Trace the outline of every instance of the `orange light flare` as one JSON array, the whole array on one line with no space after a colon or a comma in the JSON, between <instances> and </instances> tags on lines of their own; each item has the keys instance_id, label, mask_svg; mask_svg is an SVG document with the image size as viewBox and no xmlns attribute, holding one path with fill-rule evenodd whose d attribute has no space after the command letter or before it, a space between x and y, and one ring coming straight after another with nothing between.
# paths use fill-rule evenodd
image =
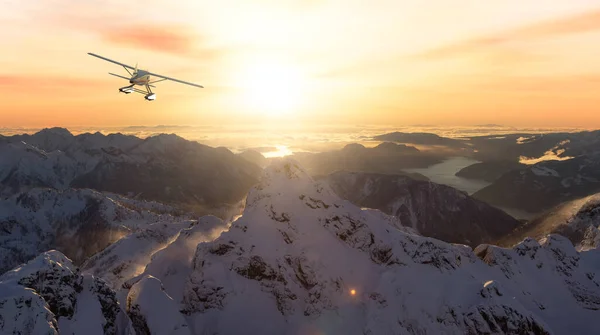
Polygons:
<instances>
[{"instance_id":1,"label":"orange light flare","mask_svg":"<svg viewBox=\"0 0 600 335\"><path fill-rule=\"evenodd\" d=\"M355 289L351 289L350 291L350 295L353 296L355 296L357 292L356 291Z\"/></svg>"}]
</instances>

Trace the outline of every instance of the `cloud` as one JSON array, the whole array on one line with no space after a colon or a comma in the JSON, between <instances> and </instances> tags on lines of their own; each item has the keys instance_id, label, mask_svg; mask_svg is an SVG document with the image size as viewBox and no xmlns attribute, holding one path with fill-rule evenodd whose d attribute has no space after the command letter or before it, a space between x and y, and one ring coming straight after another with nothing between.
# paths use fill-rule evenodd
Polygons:
<instances>
[{"instance_id":1,"label":"cloud","mask_svg":"<svg viewBox=\"0 0 600 335\"><path fill-rule=\"evenodd\" d=\"M127 26L116 26L104 32L100 32L101 37L105 40L112 43L130 47L146 49L147 50L184 55L198 54L199 51L196 46L198 42L202 42L203 38L192 33L192 29L184 26L171 25L165 24L160 25L154 24L150 25L146 24L135 24ZM215 55L216 50L202 50L202 55L210 57Z\"/></svg>"},{"instance_id":2,"label":"cloud","mask_svg":"<svg viewBox=\"0 0 600 335\"><path fill-rule=\"evenodd\" d=\"M104 80L83 78L59 76L57 75L50 75L0 74L0 88L4 89L8 89L12 88L29 92L32 90L47 89L81 88L98 87L103 85L108 81Z\"/></svg>"},{"instance_id":3,"label":"cloud","mask_svg":"<svg viewBox=\"0 0 600 335\"><path fill-rule=\"evenodd\" d=\"M560 156L566 151L564 148L565 145L570 143L570 140L565 140L560 142L555 146L545 152L543 156L537 158L533 157L520 156L519 162L523 164L532 165L544 161L555 160L559 161L568 160L574 158L570 156Z\"/></svg>"},{"instance_id":4,"label":"cloud","mask_svg":"<svg viewBox=\"0 0 600 335\"><path fill-rule=\"evenodd\" d=\"M518 76L514 75L484 76L460 76L457 80L464 85L463 88L467 91L471 91L475 89L479 91L504 92L534 93L553 94L562 95L566 93L572 95L578 92L583 93L595 93L600 85L600 73L591 73L584 75L541 76Z\"/></svg>"},{"instance_id":5,"label":"cloud","mask_svg":"<svg viewBox=\"0 0 600 335\"><path fill-rule=\"evenodd\" d=\"M457 55L473 52L506 45L511 42L517 42L543 38L556 37L562 35L582 33L600 30L600 10L596 10L578 15L544 21L508 30L498 33L490 35L478 37L453 43L424 51L415 55L417 58L432 59Z\"/></svg>"},{"instance_id":6,"label":"cloud","mask_svg":"<svg viewBox=\"0 0 600 335\"><path fill-rule=\"evenodd\" d=\"M318 74L318 78L331 78L355 75L374 66L380 68L395 66L399 64L412 64L416 61L424 61L439 60L457 56L472 55L479 56L479 61L489 69L504 69L515 64L523 64L527 62L536 62L549 60L547 55L534 52L509 44L513 42L526 42L534 39L554 37L564 35L582 33L600 30L600 9L576 15L534 23L488 35L458 41L412 54L394 55L375 55L367 60L334 66Z\"/></svg>"},{"instance_id":7,"label":"cloud","mask_svg":"<svg viewBox=\"0 0 600 335\"><path fill-rule=\"evenodd\" d=\"M42 23L48 29L59 29L71 32L84 33L113 45L202 59L212 59L229 50L214 48L208 44L207 37L197 31L194 26L177 21L160 21L148 19L140 12L126 10L127 6L133 6L129 3L112 6L107 5L99 6L86 2L82 2L62 6L65 10L57 11L54 6L45 11L38 10L31 14L33 20ZM53 0L62 4L63 0Z\"/></svg>"}]
</instances>

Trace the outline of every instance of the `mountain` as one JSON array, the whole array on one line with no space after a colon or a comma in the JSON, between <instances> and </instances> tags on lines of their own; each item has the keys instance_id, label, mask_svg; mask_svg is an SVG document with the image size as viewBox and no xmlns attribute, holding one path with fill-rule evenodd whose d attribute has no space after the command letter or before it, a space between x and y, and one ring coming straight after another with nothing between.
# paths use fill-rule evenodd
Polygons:
<instances>
[{"instance_id":1,"label":"mountain","mask_svg":"<svg viewBox=\"0 0 600 335\"><path fill-rule=\"evenodd\" d=\"M63 128L50 128L31 135L18 135L7 137L5 142L0 144L0 196L7 196L36 187L48 187L63 190L70 187L89 188L174 204L182 204L203 214L212 213L214 208L231 205L241 201L251 186L256 182L261 168L223 148L213 148L173 135L162 134L144 139L118 134L104 135L100 133L73 135Z\"/></svg>"},{"instance_id":2,"label":"mountain","mask_svg":"<svg viewBox=\"0 0 600 335\"><path fill-rule=\"evenodd\" d=\"M0 274L23 262L30 260L41 252L51 249L58 249L79 264L86 259L122 237L154 223L173 224L190 219L175 208L155 202L137 201L113 194L104 194L88 189L68 189L63 191L37 188L0 200Z\"/></svg>"},{"instance_id":3,"label":"mountain","mask_svg":"<svg viewBox=\"0 0 600 335\"><path fill-rule=\"evenodd\" d=\"M266 158L259 152L258 151L249 149L242 152L237 155L241 157L254 164L263 168L268 164L268 159Z\"/></svg>"},{"instance_id":4,"label":"mountain","mask_svg":"<svg viewBox=\"0 0 600 335\"><path fill-rule=\"evenodd\" d=\"M330 175L325 179L335 192L341 197L350 201L358 206L378 209L388 214L397 216L403 224L416 229L420 234L452 243L466 244L475 247L482 243L492 243L520 226L520 222L500 210L473 198L462 192L451 187L427 181L414 180L406 176L348 172L340 171Z\"/></svg>"},{"instance_id":5,"label":"mountain","mask_svg":"<svg viewBox=\"0 0 600 335\"><path fill-rule=\"evenodd\" d=\"M0 333L9 334L132 334L133 328L129 318L118 302L115 293L100 279L87 275L81 275L68 258L56 251L48 251L25 264L0 276Z\"/></svg>"},{"instance_id":6,"label":"mountain","mask_svg":"<svg viewBox=\"0 0 600 335\"><path fill-rule=\"evenodd\" d=\"M548 234L559 234L564 236L570 240L576 247L576 249L581 250L595 249L600 247L600 194L595 194L590 196L564 203L554 208L524 225L498 242L504 245L511 245L517 243L528 236L539 238Z\"/></svg>"},{"instance_id":7,"label":"mountain","mask_svg":"<svg viewBox=\"0 0 600 335\"><path fill-rule=\"evenodd\" d=\"M363 209L339 197L322 181L316 181L292 159L276 159L264 170L259 182L249 192L243 214L221 233L222 221L213 217L203 218L204 222L184 228L164 243L140 234L148 247L131 257L120 257L138 249L129 237L105 254L98 254L97 260L144 260L138 265L148 262L141 273L117 286L108 282L101 290L78 284L96 278L88 272L75 270L61 254L39 256L51 259L53 281L44 295L34 280L16 280L28 273L48 273L47 266L35 260L0 277L0 316L9 322L0 326L14 325L16 315L20 327L39 324L60 329L77 329L87 316L90 331L113 326L120 332L134 331L139 334L296 334L319 333L346 334L587 334L595 332L600 310L600 249L577 252L568 239L557 235L546 236L538 242L528 238L510 250L485 244L474 249L418 235L414 229L403 226L400 219L372 209ZM29 305L26 290L16 291L23 285L32 286L42 297ZM100 269L103 265L97 264L87 269ZM63 303L66 313L58 313Z\"/></svg>"},{"instance_id":8,"label":"mountain","mask_svg":"<svg viewBox=\"0 0 600 335\"><path fill-rule=\"evenodd\" d=\"M474 149L474 158L481 161L486 161L490 160L494 161L501 160L518 161L521 157L530 158L538 158L549 154L561 157L573 157L583 155L589 155L598 152L600 147L600 131L588 131L569 133L558 133L536 134L520 133L501 135L474 136L469 139L469 143Z\"/></svg>"},{"instance_id":9,"label":"mountain","mask_svg":"<svg viewBox=\"0 0 600 335\"><path fill-rule=\"evenodd\" d=\"M600 316L599 250L578 253L566 238L551 234L539 242L529 238L510 250L482 244L473 252L470 248L416 235L400 225L397 219L371 210L363 210L339 198L327 186L313 180L292 160L280 160L266 168L262 181L249 193L244 214L214 241L199 244L194 257L192 270L183 295L183 312L193 333L234 334L242 333L271 334L323 333L354 334L428 333L465 334L484 333L517 334L592 333L596 331L595 319Z\"/></svg>"},{"instance_id":10,"label":"mountain","mask_svg":"<svg viewBox=\"0 0 600 335\"><path fill-rule=\"evenodd\" d=\"M30 134L16 135L8 137L9 141L14 142L25 142L47 152L57 151L61 151L75 154L79 151L92 150L97 150L103 148L116 148L122 150L126 150L142 142L143 140L134 136L119 134L121 133L105 135L99 132L93 133L85 133L75 136L64 128L54 127L56 128L46 128L34 134Z\"/></svg>"},{"instance_id":11,"label":"mountain","mask_svg":"<svg viewBox=\"0 0 600 335\"><path fill-rule=\"evenodd\" d=\"M453 148L468 148L464 141L460 140L443 137L430 133L416 133L394 132L390 133L374 136L373 139L379 141L385 141L410 144L432 146L445 146Z\"/></svg>"},{"instance_id":12,"label":"mountain","mask_svg":"<svg viewBox=\"0 0 600 335\"><path fill-rule=\"evenodd\" d=\"M76 267L71 260L55 249L44 253L0 277L0 333L59 334L191 334L183 315L180 313L178 303L164 291L163 281L171 289L182 293L187 273L174 271L185 267L191 273L191 260L197 244L208 239L214 239L225 227L220 219L206 216L198 222L185 222L169 224L161 223L150 224L139 231L122 238L90 259L80 268ZM148 274L153 266L160 265L159 275L163 282ZM123 279L134 279L122 289Z\"/></svg>"},{"instance_id":13,"label":"mountain","mask_svg":"<svg viewBox=\"0 0 600 335\"><path fill-rule=\"evenodd\" d=\"M173 248L178 245L177 241L181 239L187 241L186 244L196 245L207 238L224 230L226 226L222 220L213 216L206 216L197 221L188 220L175 223L158 223L150 224L139 230L122 238L86 260L81 266L82 272L102 278L107 281L112 288L119 289L124 283L145 272L145 268L166 248ZM169 264L163 263L164 267L169 267L186 258L182 255L181 259L170 258ZM159 273L153 273L156 277L164 279ZM196 243L190 243L191 239ZM193 254L193 250L189 254Z\"/></svg>"},{"instance_id":14,"label":"mountain","mask_svg":"<svg viewBox=\"0 0 600 335\"><path fill-rule=\"evenodd\" d=\"M568 160L558 161L545 161L529 166L525 169L512 171L503 175L492 184L474 193L472 196L496 206L518 209L533 213L540 213L564 202L593 194L600 191L600 154L589 155L579 156Z\"/></svg>"},{"instance_id":15,"label":"mountain","mask_svg":"<svg viewBox=\"0 0 600 335\"><path fill-rule=\"evenodd\" d=\"M502 175L511 171L524 169L528 166L515 161L498 160L500 161L487 161L473 164L462 169L455 174L456 176L469 179L475 179L487 181L492 183L502 176Z\"/></svg>"},{"instance_id":16,"label":"mountain","mask_svg":"<svg viewBox=\"0 0 600 335\"><path fill-rule=\"evenodd\" d=\"M425 176L417 173L407 173L402 169L426 167L441 162L441 158L431 154L421 152L415 147L386 142L372 148L367 148L360 144L348 144L343 149L319 153L294 153L293 157L313 176L324 176L339 170L344 170L409 175L416 179L428 180Z\"/></svg>"},{"instance_id":17,"label":"mountain","mask_svg":"<svg viewBox=\"0 0 600 335\"><path fill-rule=\"evenodd\" d=\"M132 159L135 163L120 159L107 159L100 162L93 170L74 179L71 186L76 187L84 187L124 194L135 194L141 197L168 203L190 203L207 206L215 206L235 203L241 200L256 181L261 168L223 148L213 148L172 135L162 135L148 138L135 147L126 152L126 156Z\"/></svg>"}]
</instances>

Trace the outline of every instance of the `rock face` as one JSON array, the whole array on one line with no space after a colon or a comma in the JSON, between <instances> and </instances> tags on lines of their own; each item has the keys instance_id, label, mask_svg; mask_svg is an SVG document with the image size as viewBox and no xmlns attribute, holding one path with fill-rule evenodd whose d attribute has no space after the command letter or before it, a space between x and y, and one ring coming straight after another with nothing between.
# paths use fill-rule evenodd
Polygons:
<instances>
[{"instance_id":1,"label":"rock face","mask_svg":"<svg viewBox=\"0 0 600 335\"><path fill-rule=\"evenodd\" d=\"M462 334L517 334L591 333L597 330L593 320L600 316L600 267L598 250L578 253L566 238L552 235L541 242L526 240L511 250L485 245L478 247L475 253L467 246L453 245L417 235L401 225L398 219L370 210L363 210L337 197L329 187L313 180L292 160L278 160L266 169L262 181L249 193L245 213L214 241L199 244L193 260L193 268L183 295L183 310L194 333L212 333L225 334L248 333L273 334L318 332L352 334L431 333Z\"/></svg>"},{"instance_id":2,"label":"rock face","mask_svg":"<svg viewBox=\"0 0 600 335\"><path fill-rule=\"evenodd\" d=\"M570 240L575 246L577 250L586 250L600 248L600 194L594 195L567 202L556 207L546 213L524 225L498 242L500 244L510 246L522 240L528 236L538 239L548 234L559 234L564 236Z\"/></svg>"},{"instance_id":3,"label":"rock face","mask_svg":"<svg viewBox=\"0 0 600 335\"><path fill-rule=\"evenodd\" d=\"M360 144L351 144L347 145L341 150L319 153L294 153L294 158L300 162L312 176L324 176L339 170L361 171L365 172L382 173L388 173L408 175L416 179L428 180L425 176L417 173L406 173L402 169L426 167L443 161L440 157L427 153L421 152L415 147L385 142L373 148L367 148Z\"/></svg>"},{"instance_id":4,"label":"rock face","mask_svg":"<svg viewBox=\"0 0 600 335\"><path fill-rule=\"evenodd\" d=\"M13 331L31 334L54 334L58 333L71 334L115 334L128 333L131 328L130 321L117 302L115 292L108 287L101 279L79 274L77 268L62 253L55 251L50 251L40 255L26 264L6 273L0 277L0 289L2 293L0 308L0 319L9 321L0 323L3 334Z\"/></svg>"},{"instance_id":5,"label":"rock face","mask_svg":"<svg viewBox=\"0 0 600 335\"><path fill-rule=\"evenodd\" d=\"M17 135L5 138L0 144L0 195L6 196L25 191L34 187L49 187L62 190L69 187L86 188L138 196L145 199L171 203L185 203L197 206L217 206L224 203L232 204L241 200L256 181L261 168L223 148L213 148L172 135L161 134L144 139L118 134L105 135L98 133L73 136L65 128L44 129L34 135Z\"/></svg>"},{"instance_id":6,"label":"rock face","mask_svg":"<svg viewBox=\"0 0 600 335\"><path fill-rule=\"evenodd\" d=\"M462 169L455 174L456 176L469 179L474 179L487 181L492 183L506 173L512 171L525 169L528 166L515 161L488 161L484 162L476 163Z\"/></svg>"},{"instance_id":7,"label":"rock face","mask_svg":"<svg viewBox=\"0 0 600 335\"><path fill-rule=\"evenodd\" d=\"M174 208L159 203L133 200L113 194L104 194L88 189L68 189L63 191L37 188L0 200L0 274L23 262L27 262L41 252L51 249L58 249L79 264L87 258L124 236L156 222L173 223L190 219Z\"/></svg>"},{"instance_id":8,"label":"rock face","mask_svg":"<svg viewBox=\"0 0 600 335\"><path fill-rule=\"evenodd\" d=\"M359 206L378 209L388 214L398 216L403 224L416 229L420 234L453 243L465 244L475 247L482 243L491 243L505 236L521 225L521 223L502 211L469 196L451 187L430 182L414 180L405 176L347 172L335 172L325 179L337 194Z\"/></svg>"},{"instance_id":9,"label":"rock face","mask_svg":"<svg viewBox=\"0 0 600 335\"><path fill-rule=\"evenodd\" d=\"M562 161L545 161L530 166L523 170L512 171L503 175L492 184L473 194L474 197L494 205L522 210L533 213L539 213L547 210L566 201L572 200L600 192L600 154L582 156Z\"/></svg>"}]
</instances>

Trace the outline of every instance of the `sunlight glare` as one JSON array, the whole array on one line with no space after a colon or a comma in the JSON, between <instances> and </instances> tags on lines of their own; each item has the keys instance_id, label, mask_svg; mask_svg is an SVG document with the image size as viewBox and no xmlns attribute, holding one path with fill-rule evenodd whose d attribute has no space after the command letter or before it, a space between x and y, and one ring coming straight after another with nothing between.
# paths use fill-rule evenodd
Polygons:
<instances>
[{"instance_id":1,"label":"sunlight glare","mask_svg":"<svg viewBox=\"0 0 600 335\"><path fill-rule=\"evenodd\" d=\"M282 157L287 156L293 154L293 152L286 146L280 146L275 146L277 150L264 153L265 158Z\"/></svg>"},{"instance_id":2,"label":"sunlight glare","mask_svg":"<svg viewBox=\"0 0 600 335\"><path fill-rule=\"evenodd\" d=\"M286 115L297 111L302 102L304 88L306 81L303 77L301 71L293 66L278 62L257 62L259 63L250 64L243 73L242 85L245 93L244 102L250 107L270 116Z\"/></svg>"}]
</instances>

